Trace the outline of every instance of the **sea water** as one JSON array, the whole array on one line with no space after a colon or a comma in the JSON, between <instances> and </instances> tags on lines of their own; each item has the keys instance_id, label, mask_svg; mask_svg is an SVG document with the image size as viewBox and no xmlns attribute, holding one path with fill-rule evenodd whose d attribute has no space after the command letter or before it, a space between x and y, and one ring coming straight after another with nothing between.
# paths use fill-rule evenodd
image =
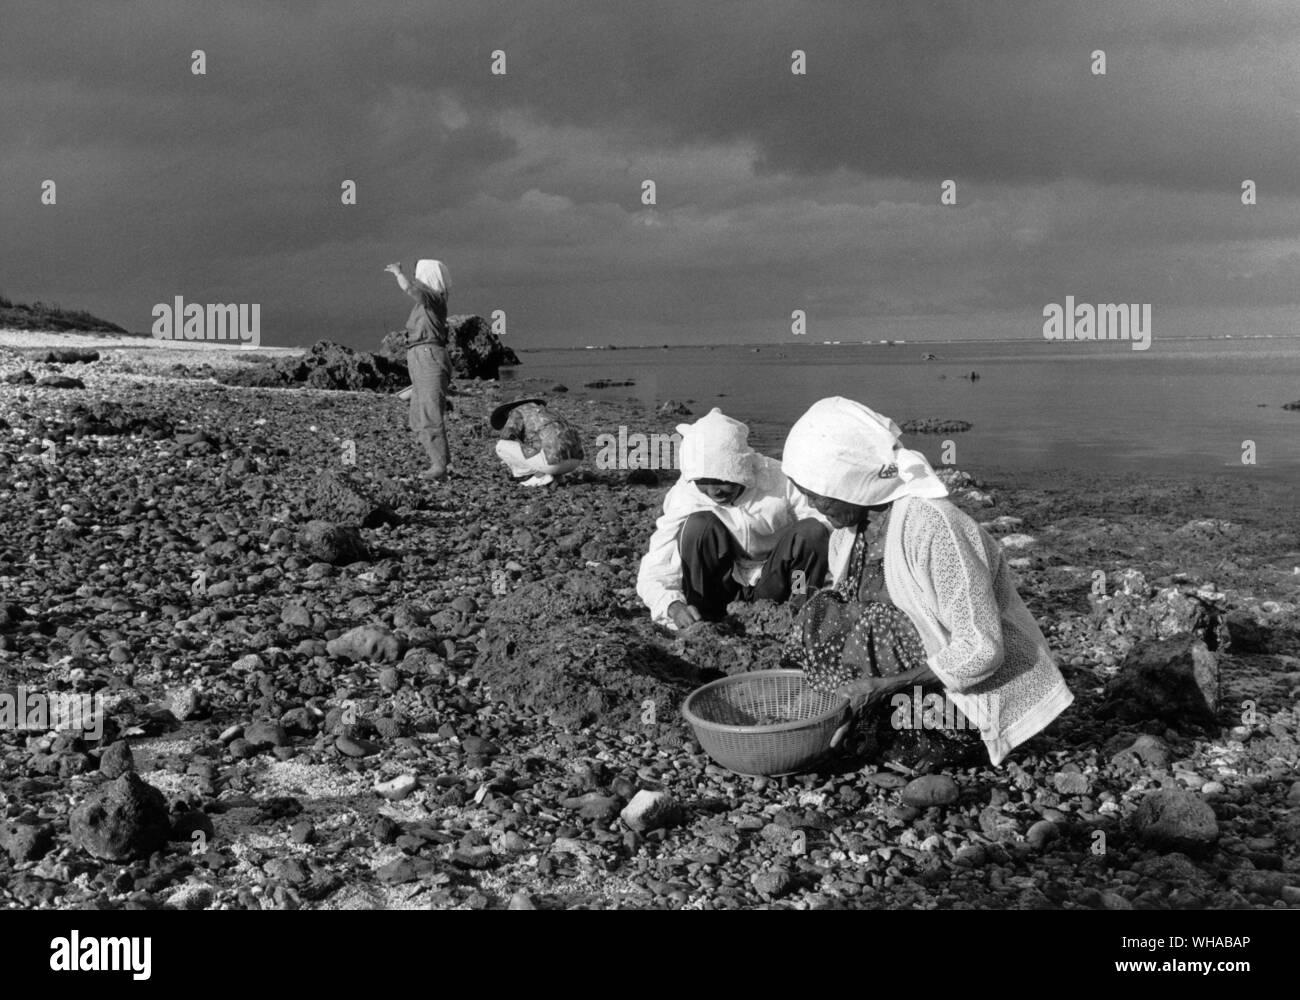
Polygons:
<instances>
[{"instance_id":1,"label":"sea water","mask_svg":"<svg viewBox=\"0 0 1300 1000\"><path fill-rule=\"evenodd\" d=\"M1236 475L1300 483L1300 410L1284 411L1283 404L1300 400L1300 338L1165 340L1140 353L1123 343L1029 341L908 342L904 345L799 343L741 346L523 351L521 368L504 370L503 377L541 377L568 385L571 399L632 400L631 432L662 429L655 408L667 398L687 403L696 419L714 406L751 426L751 445L778 458L788 428L814 400L835 394L858 400L899 422L928 417L971 421L970 432L936 435L908 435L904 440L939 465L945 457L962 469L1089 469L1173 476ZM588 390L583 384L600 379L635 380L634 386Z\"/></svg>"}]
</instances>

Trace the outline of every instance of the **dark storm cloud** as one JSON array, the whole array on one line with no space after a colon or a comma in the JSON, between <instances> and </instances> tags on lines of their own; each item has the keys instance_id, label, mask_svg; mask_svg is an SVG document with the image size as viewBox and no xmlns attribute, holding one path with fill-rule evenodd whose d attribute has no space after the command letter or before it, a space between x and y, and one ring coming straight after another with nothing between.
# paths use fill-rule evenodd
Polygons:
<instances>
[{"instance_id":1,"label":"dark storm cloud","mask_svg":"<svg viewBox=\"0 0 1300 1000\"><path fill-rule=\"evenodd\" d=\"M1300 249L1299 8L1292 0L1227 5L1216 2L716 2L664 3L486 0L462 3L7 3L0 46L1 290L100 308L125 325L143 328L151 303L183 293L192 299L262 301L268 326L301 341L327 336L359 342L391 326L402 305L378 268L395 257L435 253L452 262L460 309L506 308L542 340L782 336L793 303L831 320L1033 306L1089 282L1111 298L1293 302ZM48 176L61 185L58 209L40 207L37 187ZM1260 184L1261 207L1243 209L1238 186L1247 176ZM938 181L958 180L959 207L938 207ZM657 181L659 205L646 209L637 199L643 178ZM358 182L358 206L338 204L342 179ZM507 52L508 74L488 73L492 50ZM191 50L205 50L208 75L189 73ZM794 48L807 52L807 76L789 73ZM1094 48L1107 52L1107 75L1089 73Z\"/></svg>"}]
</instances>

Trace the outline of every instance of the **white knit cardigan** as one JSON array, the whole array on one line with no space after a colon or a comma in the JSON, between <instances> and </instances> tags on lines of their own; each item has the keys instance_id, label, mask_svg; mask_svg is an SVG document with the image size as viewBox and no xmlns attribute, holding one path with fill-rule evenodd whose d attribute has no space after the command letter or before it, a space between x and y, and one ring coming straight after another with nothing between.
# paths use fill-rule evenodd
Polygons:
<instances>
[{"instance_id":1,"label":"white knit cardigan","mask_svg":"<svg viewBox=\"0 0 1300 1000\"><path fill-rule=\"evenodd\" d=\"M939 677L956 707L980 729L992 763L997 766L1017 746L1047 727L1074 699L1056 665L1046 641L1019 594L1000 544L948 500L904 497L894 502L887 533L884 563L888 596L915 624L925 648L930 669ZM846 571L854 535L852 528L833 531L830 543L830 573L838 584Z\"/></svg>"}]
</instances>

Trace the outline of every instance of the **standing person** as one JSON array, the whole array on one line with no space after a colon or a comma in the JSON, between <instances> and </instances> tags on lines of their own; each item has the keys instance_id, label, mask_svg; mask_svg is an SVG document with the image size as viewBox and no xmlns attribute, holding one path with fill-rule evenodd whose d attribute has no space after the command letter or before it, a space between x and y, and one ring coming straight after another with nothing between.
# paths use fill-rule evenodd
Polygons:
<instances>
[{"instance_id":1,"label":"standing person","mask_svg":"<svg viewBox=\"0 0 1300 1000\"><path fill-rule=\"evenodd\" d=\"M683 629L698 621L718 621L725 617L727 605L734 599L783 601L820 586L827 569L828 527L781 472L779 463L748 448L748 427L715 409L692 425L679 424L681 478L665 495L663 510L639 568L637 592L656 621Z\"/></svg>"},{"instance_id":2,"label":"standing person","mask_svg":"<svg viewBox=\"0 0 1300 1000\"><path fill-rule=\"evenodd\" d=\"M416 301L405 326L407 362L413 389L410 400L409 420L411 429L429 457L431 465L421 476L438 481L445 480L449 474L450 454L445 428L446 397L450 386L451 364L448 348L447 303L450 279L446 267L440 260L422 259L416 264L414 280L407 280L400 263L389 264L384 270L395 275L399 287Z\"/></svg>"},{"instance_id":3,"label":"standing person","mask_svg":"<svg viewBox=\"0 0 1300 1000\"><path fill-rule=\"evenodd\" d=\"M544 400L535 398L512 401L498 406L491 414L490 425L502 435L496 446L496 454L522 486L532 488L550 485L556 476L562 476L578 468L584 455L579 432L567 421L550 410Z\"/></svg>"},{"instance_id":4,"label":"standing person","mask_svg":"<svg viewBox=\"0 0 1300 1000\"><path fill-rule=\"evenodd\" d=\"M814 596L801 610L789 647L813 690L838 691L877 728L876 739L909 742L928 766L965 762L973 745L998 766L1014 748L1048 726L1073 700L1044 637L1020 596L1000 544L947 499L947 490L923 456L900 445L898 425L857 402L834 396L817 402L795 423L786 441L782 468L811 504L834 525L828 554L833 587ZM892 717L889 709L895 695L933 692L952 701L962 718L922 732L905 731L914 712Z\"/></svg>"}]
</instances>

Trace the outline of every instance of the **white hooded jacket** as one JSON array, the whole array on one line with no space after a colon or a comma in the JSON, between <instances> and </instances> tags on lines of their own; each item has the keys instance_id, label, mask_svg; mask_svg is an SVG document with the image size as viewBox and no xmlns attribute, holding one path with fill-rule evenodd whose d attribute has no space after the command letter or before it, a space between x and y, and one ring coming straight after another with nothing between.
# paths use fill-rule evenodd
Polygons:
<instances>
[{"instance_id":1,"label":"white hooded jacket","mask_svg":"<svg viewBox=\"0 0 1300 1000\"><path fill-rule=\"evenodd\" d=\"M715 410L694 424L677 426L683 440L681 451L682 477L665 495L662 517L658 519L645 556L641 560L637 583L637 595L647 605L655 621L674 627L666 611L673 602L684 601L679 536L688 516L698 511L709 511L719 518L748 557L737 559L731 576L744 587L757 585L763 565L781 531L801 519L811 518L829 526L828 522L812 508L781 471L780 462L750 450L746 443L747 427ZM732 505L719 505L698 489L693 481L704 477L745 484L745 489Z\"/></svg>"}]
</instances>

